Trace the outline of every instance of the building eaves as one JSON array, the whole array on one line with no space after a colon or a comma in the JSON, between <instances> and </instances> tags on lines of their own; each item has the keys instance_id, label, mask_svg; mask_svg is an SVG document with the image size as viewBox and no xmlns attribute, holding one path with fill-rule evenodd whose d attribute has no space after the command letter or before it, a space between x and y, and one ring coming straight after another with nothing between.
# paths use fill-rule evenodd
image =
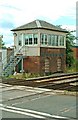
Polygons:
<instances>
[{"instance_id":1,"label":"building eaves","mask_svg":"<svg viewBox=\"0 0 78 120\"><path fill-rule=\"evenodd\" d=\"M38 29L44 29L54 31L64 32L67 33L67 31L63 29L49 23L45 21L40 20L37 20L33 21L29 23L16 28L11 30L12 31L16 31L25 30Z\"/></svg>"}]
</instances>

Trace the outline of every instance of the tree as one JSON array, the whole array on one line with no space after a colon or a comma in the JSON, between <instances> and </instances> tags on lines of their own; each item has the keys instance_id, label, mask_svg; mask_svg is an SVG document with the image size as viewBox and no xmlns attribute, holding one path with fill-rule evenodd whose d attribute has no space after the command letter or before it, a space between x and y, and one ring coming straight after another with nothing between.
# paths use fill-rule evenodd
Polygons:
<instances>
[{"instance_id":1,"label":"tree","mask_svg":"<svg viewBox=\"0 0 78 120\"><path fill-rule=\"evenodd\" d=\"M0 35L0 48L6 48L5 45L5 44L2 39L3 37L3 35Z\"/></svg>"},{"instance_id":2,"label":"tree","mask_svg":"<svg viewBox=\"0 0 78 120\"><path fill-rule=\"evenodd\" d=\"M74 61L73 51L72 48L74 45L74 41L76 38L72 33L75 31L68 31L68 34L66 36L66 64L69 68L70 67L73 65Z\"/></svg>"},{"instance_id":3,"label":"tree","mask_svg":"<svg viewBox=\"0 0 78 120\"><path fill-rule=\"evenodd\" d=\"M74 46L74 40L77 39L78 39L78 38L73 35L73 32L75 32L75 30L73 31L69 31L65 29L64 30L68 31L68 32L66 36L66 64L69 68L70 67L74 64L74 59L72 47ZM57 25L57 27L62 28L62 25Z\"/></svg>"}]
</instances>

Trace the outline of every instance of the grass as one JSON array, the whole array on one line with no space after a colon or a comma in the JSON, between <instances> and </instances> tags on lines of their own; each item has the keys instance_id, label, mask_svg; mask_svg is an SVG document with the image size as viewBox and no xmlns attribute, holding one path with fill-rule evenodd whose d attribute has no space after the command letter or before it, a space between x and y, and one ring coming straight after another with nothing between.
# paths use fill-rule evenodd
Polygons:
<instances>
[{"instance_id":1,"label":"grass","mask_svg":"<svg viewBox=\"0 0 78 120\"><path fill-rule=\"evenodd\" d=\"M10 75L8 78L23 79L25 79L32 78L41 77L42 75L34 73L18 73L15 75ZM68 66L66 69L66 73L69 73L78 72L78 66L76 67L77 66L73 66L69 68Z\"/></svg>"},{"instance_id":2,"label":"grass","mask_svg":"<svg viewBox=\"0 0 78 120\"><path fill-rule=\"evenodd\" d=\"M74 64L70 67L67 67L66 70L67 73L78 72L78 60L75 60Z\"/></svg>"},{"instance_id":3,"label":"grass","mask_svg":"<svg viewBox=\"0 0 78 120\"><path fill-rule=\"evenodd\" d=\"M9 78L22 79L26 79L31 78L40 77L40 75L39 74L31 73L18 73L15 75L10 75Z\"/></svg>"},{"instance_id":4,"label":"grass","mask_svg":"<svg viewBox=\"0 0 78 120\"><path fill-rule=\"evenodd\" d=\"M66 68L66 73L69 73L78 72L78 70L74 67L72 67L68 68L70 67Z\"/></svg>"},{"instance_id":5,"label":"grass","mask_svg":"<svg viewBox=\"0 0 78 120\"><path fill-rule=\"evenodd\" d=\"M34 78L44 76L36 73L18 73L15 75L10 75L8 78L23 79ZM70 67L67 67L65 72L68 73L78 72L78 60L75 60L74 64Z\"/></svg>"}]
</instances>

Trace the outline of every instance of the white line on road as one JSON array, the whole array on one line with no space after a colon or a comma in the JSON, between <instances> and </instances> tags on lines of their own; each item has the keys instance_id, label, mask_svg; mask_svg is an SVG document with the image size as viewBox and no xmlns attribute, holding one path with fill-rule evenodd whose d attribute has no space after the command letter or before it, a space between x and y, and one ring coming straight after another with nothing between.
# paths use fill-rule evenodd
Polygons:
<instances>
[{"instance_id":1,"label":"white line on road","mask_svg":"<svg viewBox=\"0 0 78 120\"><path fill-rule=\"evenodd\" d=\"M18 111L16 110L8 109L6 108L0 107L0 109L8 112L11 112L24 115L33 117L38 118L45 118L45 117L33 114L25 112Z\"/></svg>"},{"instance_id":2,"label":"white line on road","mask_svg":"<svg viewBox=\"0 0 78 120\"><path fill-rule=\"evenodd\" d=\"M3 110L8 110L12 112L13 111L14 113L14 110L17 114L17 112L20 113L20 114L24 113L25 114L26 112L26 116L28 114L32 115L36 116L34 115L39 116L36 118L40 117L41 118L49 117L54 118L64 119L68 119L69 118L65 117L55 115L47 114L49 113L40 112L33 110L26 109L18 108L10 106L8 106L0 104L0 106L4 108ZM17 111L17 110L18 110L19 111Z\"/></svg>"}]
</instances>

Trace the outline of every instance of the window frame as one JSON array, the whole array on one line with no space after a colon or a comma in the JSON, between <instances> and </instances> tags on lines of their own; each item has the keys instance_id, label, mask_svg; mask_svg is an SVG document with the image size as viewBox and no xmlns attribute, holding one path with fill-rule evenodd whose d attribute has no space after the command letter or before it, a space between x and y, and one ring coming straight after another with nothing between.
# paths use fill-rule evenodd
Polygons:
<instances>
[{"instance_id":1,"label":"window frame","mask_svg":"<svg viewBox=\"0 0 78 120\"><path fill-rule=\"evenodd\" d=\"M62 46L64 46L64 40L65 36L63 35L58 36L60 37L59 41L59 45Z\"/></svg>"},{"instance_id":2,"label":"window frame","mask_svg":"<svg viewBox=\"0 0 78 120\"><path fill-rule=\"evenodd\" d=\"M48 38L47 34L41 33L40 36L40 41L41 45L47 45L48 43Z\"/></svg>"},{"instance_id":3,"label":"window frame","mask_svg":"<svg viewBox=\"0 0 78 120\"><path fill-rule=\"evenodd\" d=\"M29 40L27 39L29 39L27 34L23 34L25 35L24 38L24 44L27 45L29 44Z\"/></svg>"},{"instance_id":4,"label":"window frame","mask_svg":"<svg viewBox=\"0 0 78 120\"><path fill-rule=\"evenodd\" d=\"M33 44L36 45L38 44L38 34L33 34Z\"/></svg>"},{"instance_id":5,"label":"window frame","mask_svg":"<svg viewBox=\"0 0 78 120\"><path fill-rule=\"evenodd\" d=\"M58 46L58 40L59 36L57 35L55 35L55 46Z\"/></svg>"},{"instance_id":6,"label":"window frame","mask_svg":"<svg viewBox=\"0 0 78 120\"><path fill-rule=\"evenodd\" d=\"M51 46L51 34L48 34L48 45Z\"/></svg>"},{"instance_id":7,"label":"window frame","mask_svg":"<svg viewBox=\"0 0 78 120\"><path fill-rule=\"evenodd\" d=\"M55 46L55 35L53 33L51 36L51 46Z\"/></svg>"},{"instance_id":8,"label":"window frame","mask_svg":"<svg viewBox=\"0 0 78 120\"><path fill-rule=\"evenodd\" d=\"M18 36L18 45L21 46L22 46L22 34L21 32Z\"/></svg>"}]
</instances>

